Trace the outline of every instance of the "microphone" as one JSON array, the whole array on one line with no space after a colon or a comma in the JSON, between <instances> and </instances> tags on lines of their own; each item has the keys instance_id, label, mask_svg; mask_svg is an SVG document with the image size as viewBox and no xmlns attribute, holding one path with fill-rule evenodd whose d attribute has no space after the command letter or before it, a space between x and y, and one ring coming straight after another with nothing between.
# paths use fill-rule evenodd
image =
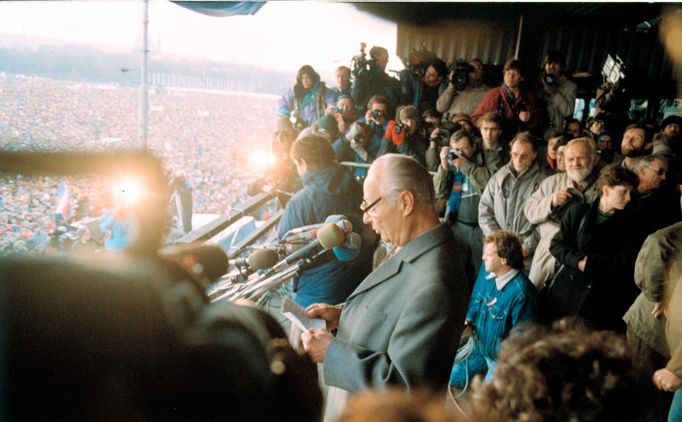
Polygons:
<instances>
[{"instance_id":1,"label":"microphone","mask_svg":"<svg viewBox=\"0 0 682 422\"><path fill-rule=\"evenodd\" d=\"M362 246L362 237L357 233L353 232L346 236L344 243L340 245L333 248L332 250L337 259L341 262L346 262L354 260L360 254Z\"/></svg>"},{"instance_id":2,"label":"microphone","mask_svg":"<svg viewBox=\"0 0 682 422\"><path fill-rule=\"evenodd\" d=\"M277 263L279 258L277 252L271 249L258 249L251 253L248 257L244 258L233 259L229 261L229 265L240 269L247 268L254 271L265 269L269 269Z\"/></svg>"},{"instance_id":3,"label":"microphone","mask_svg":"<svg viewBox=\"0 0 682 422\"><path fill-rule=\"evenodd\" d=\"M282 243L297 242L302 240L305 241L310 241L315 239L316 234L317 230L318 230L325 226L326 223L318 223L320 224L315 224L303 226L298 228L292 229L287 232L282 239Z\"/></svg>"},{"instance_id":4,"label":"microphone","mask_svg":"<svg viewBox=\"0 0 682 422\"><path fill-rule=\"evenodd\" d=\"M322 248L326 250L331 249L343 243L345 238L345 235L342 229L334 223L329 223L317 231L317 239L288 256L276 264L266 275L267 276L280 271L297 261L315 254Z\"/></svg>"},{"instance_id":5,"label":"microphone","mask_svg":"<svg viewBox=\"0 0 682 422\"><path fill-rule=\"evenodd\" d=\"M209 284L217 280L228 271L228 259L223 249L216 245L194 244L189 244L174 247L160 252L159 256L168 261L175 263L188 273L205 284Z\"/></svg>"}]
</instances>

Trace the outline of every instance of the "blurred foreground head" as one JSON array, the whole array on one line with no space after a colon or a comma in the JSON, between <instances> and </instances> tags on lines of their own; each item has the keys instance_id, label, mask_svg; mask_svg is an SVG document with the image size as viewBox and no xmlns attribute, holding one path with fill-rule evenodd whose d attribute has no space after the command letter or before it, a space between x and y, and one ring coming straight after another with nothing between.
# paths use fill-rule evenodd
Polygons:
<instances>
[{"instance_id":1,"label":"blurred foreground head","mask_svg":"<svg viewBox=\"0 0 682 422\"><path fill-rule=\"evenodd\" d=\"M379 422L451 422L457 420L445 407L445 394L437 394L428 390L420 390L408 392L408 390L392 389L383 391L371 391L355 395L351 398L337 422L364 422L368 421Z\"/></svg>"},{"instance_id":2,"label":"blurred foreground head","mask_svg":"<svg viewBox=\"0 0 682 422\"><path fill-rule=\"evenodd\" d=\"M652 403L653 386L648 377L635 366L624 338L612 332L590 330L578 319L566 318L557 322L550 328L537 325L521 327L503 343L499 356L494 380L486 384L479 384L474 392L475 420L490 421L641 421L649 411L647 403Z\"/></svg>"}]
</instances>

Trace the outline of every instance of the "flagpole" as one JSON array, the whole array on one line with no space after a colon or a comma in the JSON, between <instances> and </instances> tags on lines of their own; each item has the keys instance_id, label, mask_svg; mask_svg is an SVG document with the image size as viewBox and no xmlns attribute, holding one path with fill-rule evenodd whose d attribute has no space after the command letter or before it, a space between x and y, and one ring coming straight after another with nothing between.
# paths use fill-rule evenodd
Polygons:
<instances>
[{"instance_id":1,"label":"flagpole","mask_svg":"<svg viewBox=\"0 0 682 422\"><path fill-rule=\"evenodd\" d=\"M138 139L142 149L146 149L147 145L148 121L148 74L147 70L148 62L148 38L149 6L148 0L143 0L143 5L142 50L141 70L140 79L139 117L139 122Z\"/></svg>"}]
</instances>

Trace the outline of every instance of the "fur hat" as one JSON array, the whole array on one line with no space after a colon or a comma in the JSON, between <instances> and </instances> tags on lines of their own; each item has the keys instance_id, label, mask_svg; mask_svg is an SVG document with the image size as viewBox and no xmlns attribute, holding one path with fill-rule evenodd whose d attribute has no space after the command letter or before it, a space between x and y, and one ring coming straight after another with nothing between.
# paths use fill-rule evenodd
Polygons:
<instances>
[{"instance_id":1,"label":"fur hat","mask_svg":"<svg viewBox=\"0 0 682 422\"><path fill-rule=\"evenodd\" d=\"M660 127L663 131L667 125L672 124L677 124L682 130L682 117L681 117L677 115L670 115L663 120Z\"/></svg>"}]
</instances>

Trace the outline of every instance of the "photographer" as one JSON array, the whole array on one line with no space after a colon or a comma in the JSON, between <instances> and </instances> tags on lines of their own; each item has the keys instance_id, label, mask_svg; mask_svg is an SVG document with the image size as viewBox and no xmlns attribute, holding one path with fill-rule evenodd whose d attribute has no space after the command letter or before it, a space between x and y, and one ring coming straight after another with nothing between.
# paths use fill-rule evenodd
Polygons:
<instances>
[{"instance_id":1,"label":"photographer","mask_svg":"<svg viewBox=\"0 0 682 422\"><path fill-rule=\"evenodd\" d=\"M473 59L467 63L462 61L457 61L453 69L450 73L448 86L441 94L436 102L436 108L438 112L443 113L444 120L450 120L455 114L462 113L469 115L474 111L482 99L489 87L482 83L483 64L480 59Z\"/></svg>"},{"instance_id":2,"label":"photographer","mask_svg":"<svg viewBox=\"0 0 682 422\"><path fill-rule=\"evenodd\" d=\"M298 70L294 86L284 94L282 96L279 101L279 116L290 116L297 130L310 126L325 114L326 104L335 104L336 94L331 90L327 89L324 82L321 81L320 76L310 65L304 65Z\"/></svg>"},{"instance_id":3,"label":"photographer","mask_svg":"<svg viewBox=\"0 0 682 422\"><path fill-rule=\"evenodd\" d=\"M431 172L436 172L441 164L440 153L443 148L448 148L450 138L453 133L462 129L462 125L450 124L443 124L442 126L430 127L427 125L426 129L429 136L429 146L425 154L425 160L427 169Z\"/></svg>"},{"instance_id":4,"label":"photographer","mask_svg":"<svg viewBox=\"0 0 682 422\"><path fill-rule=\"evenodd\" d=\"M481 135L481 143L480 147L470 159L461 161L460 168L465 175L471 179L471 182L481 193L485 188L493 174L499 170L509 159L509 151L500 144L500 140L503 133L502 128L503 121L501 117L494 113L486 113L478 119L477 125Z\"/></svg>"},{"instance_id":5,"label":"photographer","mask_svg":"<svg viewBox=\"0 0 682 422\"><path fill-rule=\"evenodd\" d=\"M535 133L541 131L544 126L544 112L534 94L522 86L524 79L524 66L519 60L511 59L505 63L503 74L504 81L499 87L491 89L486 93L474 112L471 116L475 124L484 113L496 113L503 117L504 121L503 129L506 140L512 139L517 132L528 131Z\"/></svg>"},{"instance_id":6,"label":"photographer","mask_svg":"<svg viewBox=\"0 0 682 422\"><path fill-rule=\"evenodd\" d=\"M577 93L577 84L567 78L563 73L566 64L564 55L556 50L548 53L544 60L544 71L541 76L540 80L542 88L538 93L538 97L545 102L547 112L550 126L558 130L562 130L566 120L572 117Z\"/></svg>"},{"instance_id":7,"label":"photographer","mask_svg":"<svg viewBox=\"0 0 682 422\"><path fill-rule=\"evenodd\" d=\"M471 248L470 261L466 266L477 270L482 254L483 234L478 224L478 209L481 190L474 185L471 180L462 170L466 162L475 159L479 152L473 135L463 130L458 130L449 138L449 146L442 147L440 151L440 161L434 181L437 202L441 207L445 205L445 219L450 223L453 233ZM473 279L469 281L473 283Z\"/></svg>"},{"instance_id":8,"label":"photographer","mask_svg":"<svg viewBox=\"0 0 682 422\"><path fill-rule=\"evenodd\" d=\"M339 132L343 133L347 131L350 126L357 118L355 106L353 99L348 95L341 95L337 98L336 105L329 105L327 108L327 114L332 115L337 122Z\"/></svg>"},{"instance_id":9,"label":"photographer","mask_svg":"<svg viewBox=\"0 0 682 422\"><path fill-rule=\"evenodd\" d=\"M357 122L352 123L347 132L332 144L336 158L338 162L346 161L371 164L377 156L380 146L380 142L373 142L372 131L367 123ZM353 170L356 178L364 178L368 170L360 167Z\"/></svg>"},{"instance_id":10,"label":"photographer","mask_svg":"<svg viewBox=\"0 0 682 422\"><path fill-rule=\"evenodd\" d=\"M447 66L444 61L434 56L424 64L419 63L415 66L424 68L423 76L417 78L416 76L422 72L412 72L410 91L407 97L402 100L405 102L409 99L411 104L422 112L430 109L437 110L436 103L439 97L446 89L448 85L447 72Z\"/></svg>"},{"instance_id":11,"label":"photographer","mask_svg":"<svg viewBox=\"0 0 682 422\"><path fill-rule=\"evenodd\" d=\"M352 86L351 94L355 104L360 105L368 104L369 100L374 96L381 96L386 99L389 107L388 112L393 112L400 102L400 82L396 79L391 77L385 72L389 59L388 51L384 47L375 46L370 49L370 60L365 59L364 44L362 44L361 50L361 54L353 58L354 64L351 71L354 78L354 82Z\"/></svg>"},{"instance_id":12,"label":"photographer","mask_svg":"<svg viewBox=\"0 0 682 422\"><path fill-rule=\"evenodd\" d=\"M421 117L416 107L412 106L404 106L398 110L398 119L395 121L390 121L383 139L381 147L378 156L388 153L397 153L411 157L415 159L426 168L426 157L427 143L422 126Z\"/></svg>"}]
</instances>

